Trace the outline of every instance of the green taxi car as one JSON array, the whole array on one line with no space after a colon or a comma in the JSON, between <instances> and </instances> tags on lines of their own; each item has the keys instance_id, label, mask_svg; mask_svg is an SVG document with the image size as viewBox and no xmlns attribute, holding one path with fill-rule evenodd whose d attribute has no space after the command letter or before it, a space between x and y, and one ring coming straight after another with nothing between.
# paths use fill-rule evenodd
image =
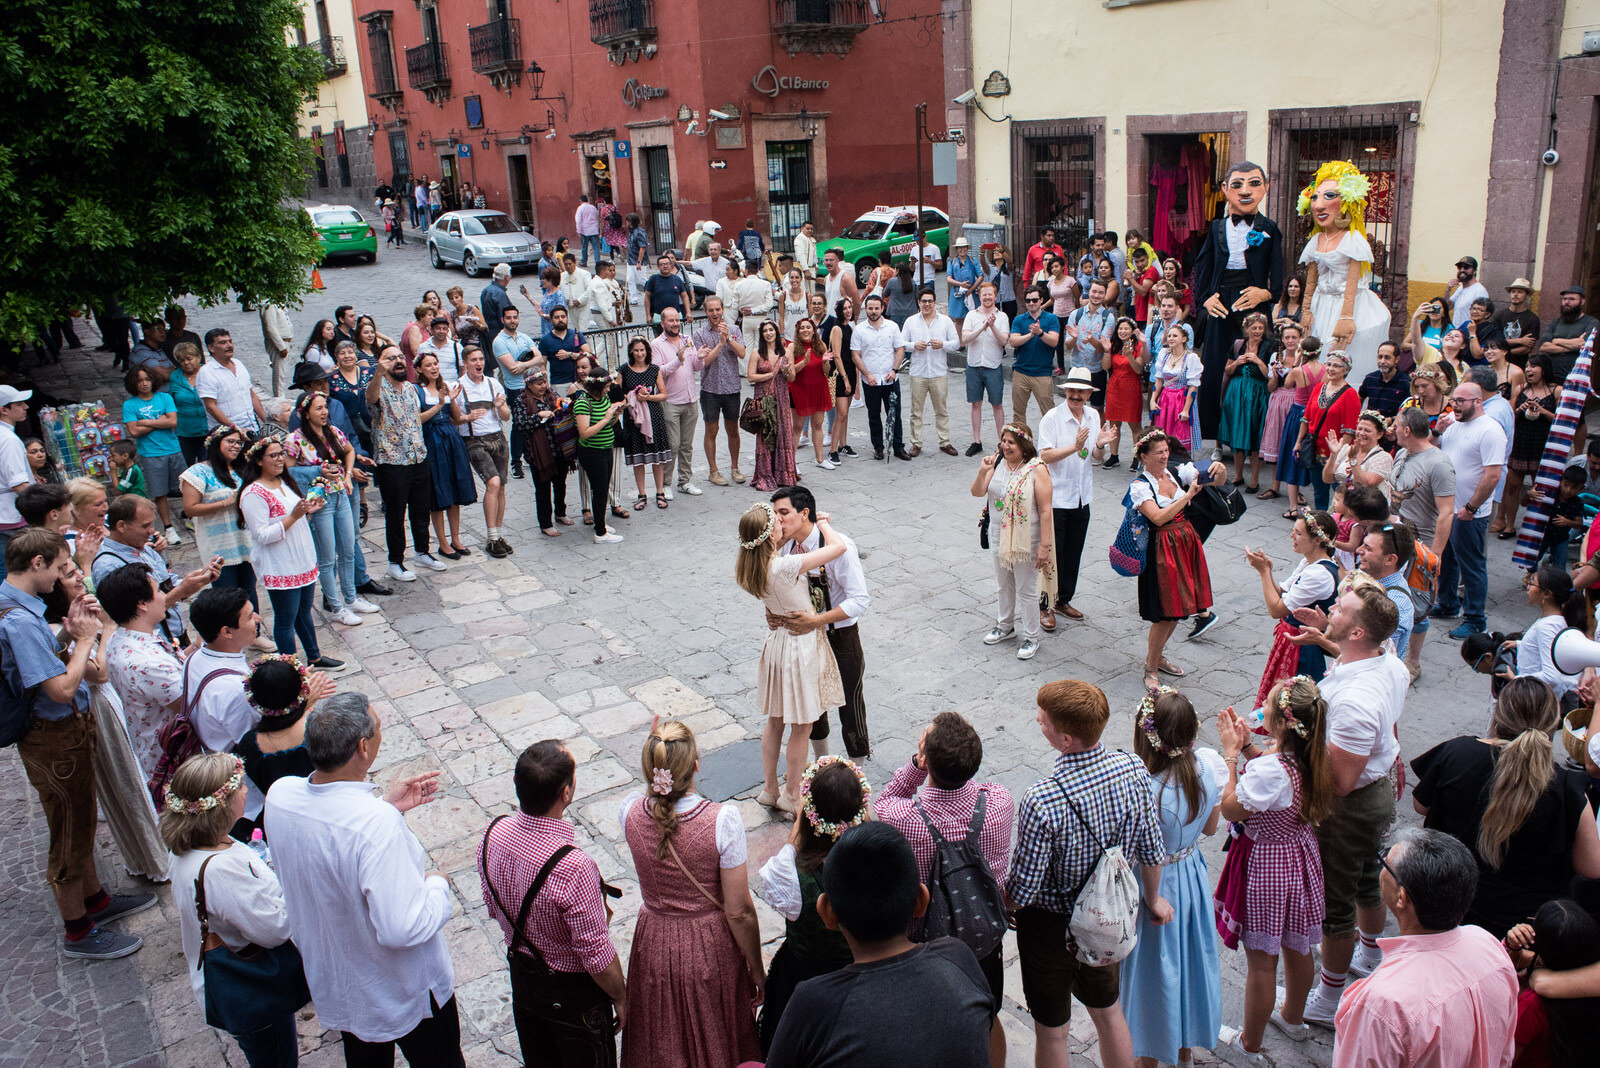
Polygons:
<instances>
[{"instance_id":1,"label":"green taxi car","mask_svg":"<svg viewBox=\"0 0 1600 1068\"><path fill-rule=\"evenodd\" d=\"M356 208L345 205L325 204L307 206L307 210L322 246L324 261L337 256L360 255L369 263L376 262L377 242L375 229Z\"/></svg>"},{"instance_id":2,"label":"green taxi car","mask_svg":"<svg viewBox=\"0 0 1600 1068\"><path fill-rule=\"evenodd\" d=\"M915 206L877 206L860 216L835 238L817 240L819 257L832 248L843 249L845 261L854 267L858 284L864 284L872 271L886 261L896 265L907 261L915 241L917 210ZM941 258L949 255L949 221L946 212L925 205L922 210L922 226L930 242L940 250Z\"/></svg>"}]
</instances>

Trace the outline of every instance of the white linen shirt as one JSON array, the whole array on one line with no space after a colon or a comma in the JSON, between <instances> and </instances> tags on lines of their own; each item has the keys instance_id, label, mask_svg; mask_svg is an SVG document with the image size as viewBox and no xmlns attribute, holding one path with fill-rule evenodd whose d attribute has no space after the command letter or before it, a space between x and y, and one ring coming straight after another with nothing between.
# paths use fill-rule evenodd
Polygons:
<instances>
[{"instance_id":1,"label":"white linen shirt","mask_svg":"<svg viewBox=\"0 0 1600 1068\"><path fill-rule=\"evenodd\" d=\"M27 486L33 484L33 474L26 455L26 449L12 424L0 420L0 528L23 526L23 521L16 507L16 485Z\"/></svg>"},{"instance_id":2,"label":"white linen shirt","mask_svg":"<svg viewBox=\"0 0 1600 1068\"><path fill-rule=\"evenodd\" d=\"M575 315L575 310L583 307L587 304L592 283L592 274L581 266L576 266L571 273L562 272L559 287L566 298L570 314ZM569 326L576 327L577 322L569 322Z\"/></svg>"},{"instance_id":3,"label":"white linen shirt","mask_svg":"<svg viewBox=\"0 0 1600 1068\"><path fill-rule=\"evenodd\" d=\"M204 971L196 966L201 949L200 928L195 903L195 879L206 859L205 889L209 931L219 937L230 949L239 950L250 944L273 949L290 938L290 924L280 883L272 870L245 842L231 840L227 849L218 851L199 849L172 856L170 872L173 901L179 916L183 953L196 1001L204 1008Z\"/></svg>"},{"instance_id":4,"label":"white linen shirt","mask_svg":"<svg viewBox=\"0 0 1600 1068\"><path fill-rule=\"evenodd\" d=\"M457 340L448 338L442 346L436 345L430 335L418 347L414 362L419 363L424 355L431 353L438 359L441 377L448 383L453 384L459 380L463 370L458 366L462 359L462 344Z\"/></svg>"},{"instance_id":5,"label":"white linen shirt","mask_svg":"<svg viewBox=\"0 0 1600 1068\"><path fill-rule=\"evenodd\" d=\"M937 311L931 324L919 313L906 320L901 330L901 340L910 359L910 376L920 378L944 378L949 374L948 354L961 346L953 321L945 314ZM943 341L943 347L928 347L919 351L914 348L916 342Z\"/></svg>"},{"instance_id":6,"label":"white linen shirt","mask_svg":"<svg viewBox=\"0 0 1600 1068\"><path fill-rule=\"evenodd\" d=\"M835 531L835 535L848 546L845 554L825 566L825 570L832 607L844 610L846 618L828 626L830 630L855 625L870 605L870 595L855 544L847 537ZM784 548L785 555L815 551L820 545L820 532L814 525L809 535L802 541L790 541Z\"/></svg>"},{"instance_id":7,"label":"white linen shirt","mask_svg":"<svg viewBox=\"0 0 1600 1068\"><path fill-rule=\"evenodd\" d=\"M1072 451L1062 459L1046 465L1052 479L1052 508L1073 509L1089 505L1092 501L1093 486L1091 461L1078 451ZM1087 425L1089 432L1085 447L1093 450L1102 424L1098 413L1092 406L1084 405L1084 419L1075 418L1067 404L1061 403L1045 414L1039 425L1037 443L1039 450L1062 448L1071 449L1076 442L1079 428Z\"/></svg>"},{"instance_id":8,"label":"white linen shirt","mask_svg":"<svg viewBox=\"0 0 1600 1068\"><path fill-rule=\"evenodd\" d=\"M852 332L851 347L852 353L859 353L865 372L881 381L895 366L895 349L904 345L900 330L892 321L885 317L879 320L878 326L874 328L869 320L864 319L857 323Z\"/></svg>"},{"instance_id":9,"label":"white linen shirt","mask_svg":"<svg viewBox=\"0 0 1600 1068\"><path fill-rule=\"evenodd\" d=\"M195 376L196 392L201 399L215 399L218 408L233 424L246 431L255 431L259 424L254 408L251 376L241 361L234 360L231 371L213 360L207 360ZM208 426L213 430L220 424L207 410Z\"/></svg>"},{"instance_id":10,"label":"white linen shirt","mask_svg":"<svg viewBox=\"0 0 1600 1068\"><path fill-rule=\"evenodd\" d=\"M980 306L975 310L969 313L962 324L967 353L966 363L968 367L997 369L1001 367L1009 336L1010 323L1003 311L998 308L994 309L994 323L991 327L987 321L988 312Z\"/></svg>"},{"instance_id":11,"label":"white linen shirt","mask_svg":"<svg viewBox=\"0 0 1600 1068\"><path fill-rule=\"evenodd\" d=\"M251 670L242 653L223 653L201 644L186 658L183 668L184 702L202 745L207 752L228 753L259 721L259 715L251 706L244 692L244 682ZM253 819L261 813L264 798L254 782L247 778L246 818ZM218 670L236 672L218 677L206 686L197 705L195 696L206 677Z\"/></svg>"},{"instance_id":12,"label":"white linen shirt","mask_svg":"<svg viewBox=\"0 0 1600 1068\"><path fill-rule=\"evenodd\" d=\"M494 403L506 397L504 387L495 379L486 374L480 382L474 383L468 374L459 379L462 390L459 403L464 413L468 411L471 402L491 402L487 415L473 422L460 424L456 428L461 438L484 437L502 433L502 424Z\"/></svg>"},{"instance_id":13,"label":"white linen shirt","mask_svg":"<svg viewBox=\"0 0 1600 1068\"><path fill-rule=\"evenodd\" d=\"M1351 663L1335 662L1330 664L1320 685L1321 693L1327 704L1327 743L1354 755L1367 755L1367 761L1354 787L1363 787L1388 775L1401 749L1394 730L1401 714L1410 679L1405 665L1391 653L1386 653Z\"/></svg>"},{"instance_id":14,"label":"white linen shirt","mask_svg":"<svg viewBox=\"0 0 1600 1068\"><path fill-rule=\"evenodd\" d=\"M454 910L449 883L440 875L425 876L428 858L396 807L379 797L377 784L361 782L312 783L309 778L285 777L272 784L264 822L320 1023L329 1029L347 1031L368 1042L390 1042L407 1034L432 1013L429 997L442 1007L454 994L454 975L444 929Z\"/></svg>"}]
</instances>

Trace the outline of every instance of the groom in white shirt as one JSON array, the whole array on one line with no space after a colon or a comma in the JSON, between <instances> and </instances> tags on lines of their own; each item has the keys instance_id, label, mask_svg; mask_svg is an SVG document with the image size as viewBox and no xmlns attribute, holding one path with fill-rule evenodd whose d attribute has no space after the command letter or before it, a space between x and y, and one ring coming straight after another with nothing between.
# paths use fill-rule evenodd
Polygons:
<instances>
[{"instance_id":1,"label":"groom in white shirt","mask_svg":"<svg viewBox=\"0 0 1600 1068\"><path fill-rule=\"evenodd\" d=\"M846 543L845 555L807 575L814 611L781 616L767 612L769 629L782 627L795 634L804 634L824 626L842 678L845 700L839 711L846 752L856 760L871 756L863 688L864 658L857 622L870 605L870 597L855 543L834 531ZM785 541L784 554L806 553L821 546L821 535L815 524L818 514L813 494L803 486L781 487L770 498ZM826 709L812 725L812 747L817 756L825 755L830 727Z\"/></svg>"}]
</instances>

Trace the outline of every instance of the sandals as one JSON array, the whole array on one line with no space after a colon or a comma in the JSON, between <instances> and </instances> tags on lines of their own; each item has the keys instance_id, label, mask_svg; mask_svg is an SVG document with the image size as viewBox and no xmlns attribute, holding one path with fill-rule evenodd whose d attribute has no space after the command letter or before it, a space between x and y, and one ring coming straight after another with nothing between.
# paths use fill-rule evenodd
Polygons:
<instances>
[{"instance_id":1,"label":"sandals","mask_svg":"<svg viewBox=\"0 0 1600 1068\"><path fill-rule=\"evenodd\" d=\"M584 510L582 514L582 518L584 526L592 526L594 521L592 511L588 510Z\"/></svg>"},{"instance_id":2,"label":"sandals","mask_svg":"<svg viewBox=\"0 0 1600 1068\"><path fill-rule=\"evenodd\" d=\"M660 509L666 509L670 506L663 492L656 493L656 506ZM642 508L644 503L644 499L642 495L636 507Z\"/></svg>"},{"instance_id":3,"label":"sandals","mask_svg":"<svg viewBox=\"0 0 1600 1068\"><path fill-rule=\"evenodd\" d=\"M1300 518L1299 510L1292 506L1282 513L1282 518L1288 520L1295 520Z\"/></svg>"},{"instance_id":4,"label":"sandals","mask_svg":"<svg viewBox=\"0 0 1600 1068\"><path fill-rule=\"evenodd\" d=\"M1282 495L1275 489L1270 488L1257 494L1257 500L1271 500L1279 498Z\"/></svg>"},{"instance_id":5,"label":"sandals","mask_svg":"<svg viewBox=\"0 0 1600 1068\"><path fill-rule=\"evenodd\" d=\"M1160 662L1158 669L1160 673L1168 675L1174 678L1183 678L1187 674L1184 670L1167 659L1163 657Z\"/></svg>"},{"instance_id":6,"label":"sandals","mask_svg":"<svg viewBox=\"0 0 1600 1068\"><path fill-rule=\"evenodd\" d=\"M541 528L541 532L544 536L554 538L562 536L562 532L553 528Z\"/></svg>"},{"instance_id":7,"label":"sandals","mask_svg":"<svg viewBox=\"0 0 1600 1068\"><path fill-rule=\"evenodd\" d=\"M1147 669L1144 673L1143 680L1146 692L1155 692L1160 685L1158 672Z\"/></svg>"},{"instance_id":8,"label":"sandals","mask_svg":"<svg viewBox=\"0 0 1600 1068\"><path fill-rule=\"evenodd\" d=\"M621 519L627 519L631 517L631 513L619 507L612 507L609 512L613 517ZM641 503L639 507L644 507Z\"/></svg>"},{"instance_id":9,"label":"sandals","mask_svg":"<svg viewBox=\"0 0 1600 1068\"><path fill-rule=\"evenodd\" d=\"M1235 486L1243 486L1245 483L1245 479L1242 477L1237 477L1233 479L1231 484Z\"/></svg>"},{"instance_id":10,"label":"sandals","mask_svg":"<svg viewBox=\"0 0 1600 1068\"><path fill-rule=\"evenodd\" d=\"M636 498L632 506L635 511L643 510L646 507L647 501L646 495L641 493Z\"/></svg>"},{"instance_id":11,"label":"sandals","mask_svg":"<svg viewBox=\"0 0 1600 1068\"><path fill-rule=\"evenodd\" d=\"M1253 494L1257 494L1259 489L1258 485L1250 485L1245 487L1245 492Z\"/></svg>"}]
</instances>

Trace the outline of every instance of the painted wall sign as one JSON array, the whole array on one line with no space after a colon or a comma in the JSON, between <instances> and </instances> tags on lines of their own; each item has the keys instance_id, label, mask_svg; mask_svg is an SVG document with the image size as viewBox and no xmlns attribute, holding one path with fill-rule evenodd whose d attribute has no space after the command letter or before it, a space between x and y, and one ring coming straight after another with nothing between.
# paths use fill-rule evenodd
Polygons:
<instances>
[{"instance_id":1,"label":"painted wall sign","mask_svg":"<svg viewBox=\"0 0 1600 1068\"><path fill-rule=\"evenodd\" d=\"M627 105L634 108L639 108L644 101L651 99L667 96L667 89L663 87L656 87L641 83L631 77L622 85L622 98Z\"/></svg>"},{"instance_id":2,"label":"painted wall sign","mask_svg":"<svg viewBox=\"0 0 1600 1068\"><path fill-rule=\"evenodd\" d=\"M759 70L752 79L751 85L755 90L775 99L781 91L815 91L824 90L829 87L829 81L807 79L791 75L780 75L774 65L767 65Z\"/></svg>"}]
</instances>

